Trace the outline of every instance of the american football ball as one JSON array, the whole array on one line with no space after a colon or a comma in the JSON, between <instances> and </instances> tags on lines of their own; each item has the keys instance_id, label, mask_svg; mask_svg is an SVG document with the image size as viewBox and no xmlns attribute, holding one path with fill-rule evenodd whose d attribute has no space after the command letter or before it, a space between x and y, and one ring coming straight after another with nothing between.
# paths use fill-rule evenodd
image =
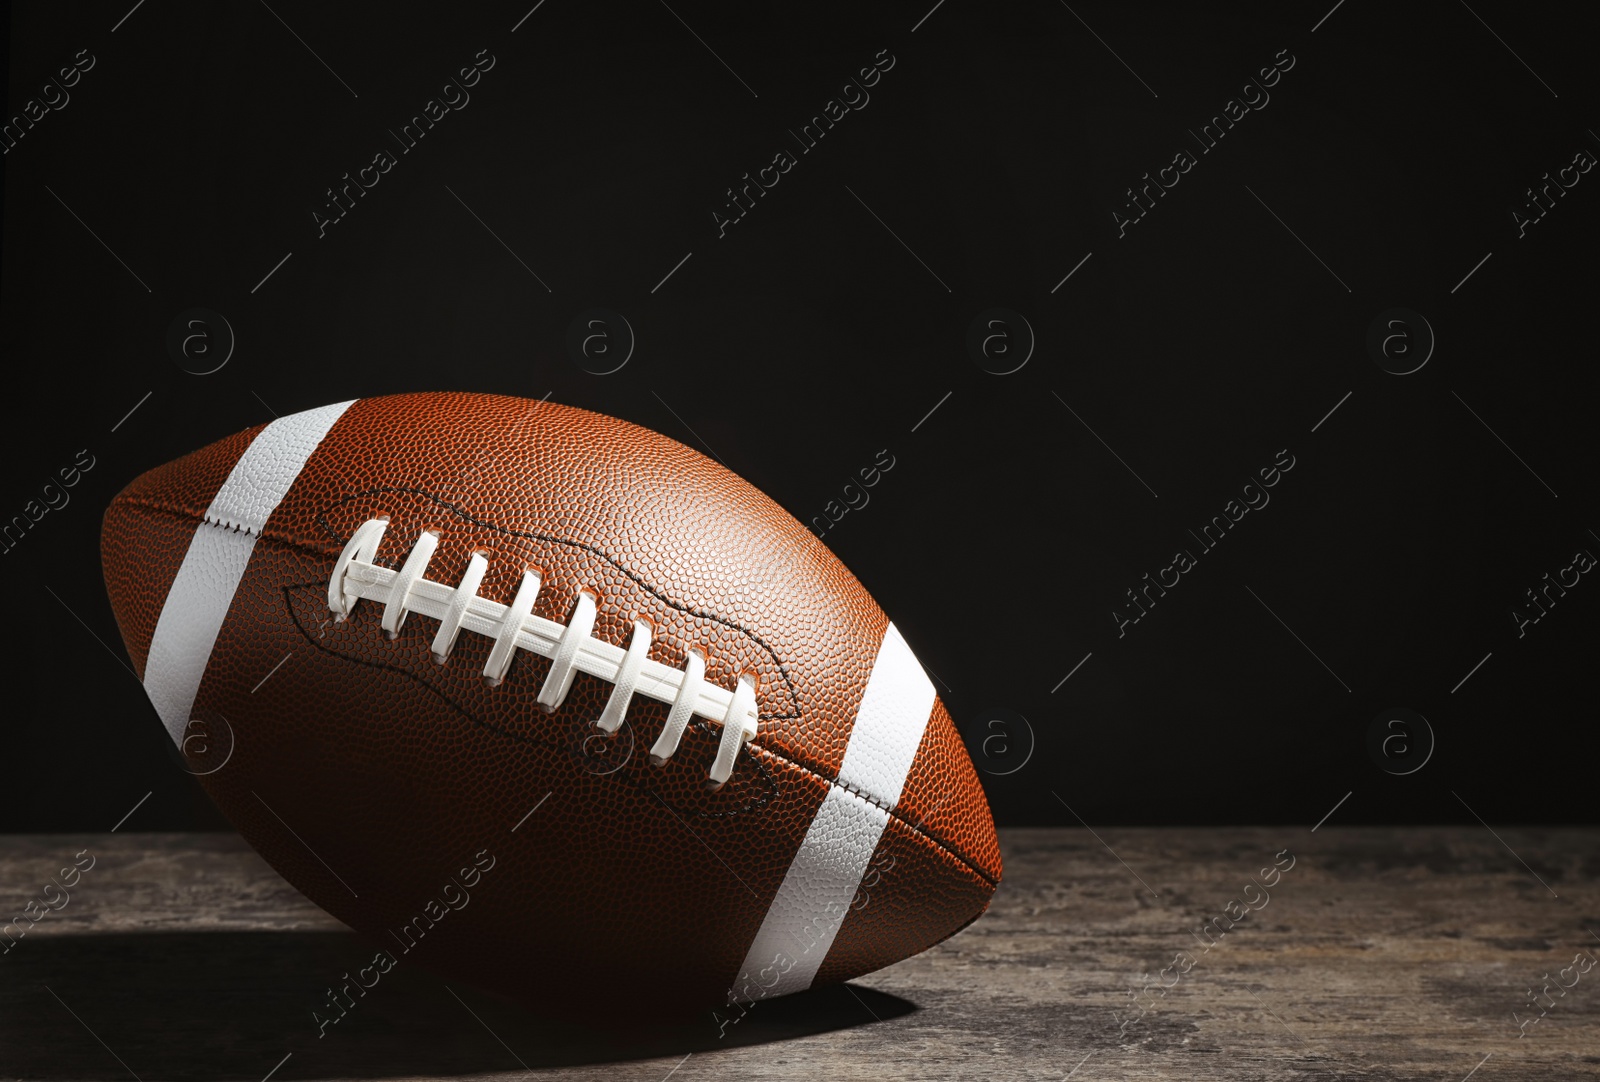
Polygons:
<instances>
[{"instance_id":1,"label":"american football ball","mask_svg":"<svg viewBox=\"0 0 1600 1082\"><path fill-rule=\"evenodd\" d=\"M906 641L857 580L813 534L750 484L697 452L636 425L559 404L477 394L424 393L341 402L251 428L140 476L115 498L103 519L102 558L110 600L135 671L189 768L254 849L310 899L375 942L372 976L409 963L533 1002L594 996L607 1005L744 1003L856 977L921 951L963 929L986 909L1002 870L987 800L955 727Z\"/></svg>"}]
</instances>

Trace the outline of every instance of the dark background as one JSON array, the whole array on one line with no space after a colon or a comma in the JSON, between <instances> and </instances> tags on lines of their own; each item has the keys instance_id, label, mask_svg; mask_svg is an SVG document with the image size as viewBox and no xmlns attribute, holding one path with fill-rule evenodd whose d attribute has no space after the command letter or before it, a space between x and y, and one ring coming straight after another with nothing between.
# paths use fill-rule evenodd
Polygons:
<instances>
[{"instance_id":1,"label":"dark background","mask_svg":"<svg viewBox=\"0 0 1600 1082\"><path fill-rule=\"evenodd\" d=\"M108 830L147 793L128 829L226 828L177 757L127 664L101 583L97 528L108 499L139 472L270 417L353 397L438 388L543 396L635 421L708 451L809 523L883 450L895 463L824 536L904 631L966 731L1000 823L1315 823L1337 805L1336 822L1595 822L1595 621L1600 592L1589 574L1520 639L1511 612L1524 591L1600 545L1595 501L1593 259L1600 171L1588 173L1520 240L1510 212L1580 149L1598 155L1593 9L1537 18L1502 0L1387 6L1331 2L1219 5L892 3L870 5L540 4L433 5L272 3L50 3L12 9L7 117L82 48L96 65L4 158L5 471L0 471L0 524L85 448L96 464L0 561L5 600L3 830ZM1123 637L1111 614L1281 449L1296 462L1256 510ZM632 360L613 376L583 371L564 346L574 316L596 305L624 314L638 336ZM1426 316L1438 346L1420 372L1388 375L1364 346L1373 318L1398 305ZM238 346L215 375L185 373L165 346L175 316L197 306L225 315ZM1020 372L990 375L967 352L968 326L993 306L1023 314L1038 344ZM405 156L388 137L484 48L496 58L469 100ZM883 48L896 59L870 96L807 155L789 137ZM1284 48L1296 63L1209 155L1190 137ZM328 187L387 147L400 161L323 239L312 222ZM712 223L729 187L785 149L799 161L724 239ZM1130 187L1185 148L1199 161L1122 240L1113 221ZM1418 770L1414 720L1399 758L1368 753L1369 726L1394 706L1426 716L1437 746Z\"/></svg>"}]
</instances>

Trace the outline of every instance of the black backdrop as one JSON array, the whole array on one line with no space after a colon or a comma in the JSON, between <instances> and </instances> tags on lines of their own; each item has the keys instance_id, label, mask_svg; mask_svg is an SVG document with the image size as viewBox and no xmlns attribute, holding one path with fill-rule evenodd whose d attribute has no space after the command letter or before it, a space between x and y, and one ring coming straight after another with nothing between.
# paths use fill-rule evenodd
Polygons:
<instances>
[{"instance_id":1,"label":"black backdrop","mask_svg":"<svg viewBox=\"0 0 1600 1082\"><path fill-rule=\"evenodd\" d=\"M1594 821L1595 621L1600 594L1575 553L1600 553L1594 486L1593 248L1600 195L1592 13L1537 20L1502 0L1394 5L1315 2L1234 6L932 2L866 5L522 4L84 3L15 6L6 114L38 117L5 154L3 297L8 468L0 472L0 523L24 516L0 560L6 627L2 828L108 830L148 792L126 829L222 827L131 676L104 594L96 544L103 505L137 473L243 427L330 401L424 388L543 396L629 419L713 454L819 530L901 626L965 730L1001 823L1319 822L1513 822ZM566 345L575 316L599 306L613 344L637 336L628 364L608 376L585 370ZM197 307L211 354L168 349L173 321ZM398 133L432 99L442 118L412 150ZM1542 617L1523 594L1548 574L1568 582ZM800 130L837 98L835 125L810 149ZM1229 510L1237 520L1212 552L1195 534ZM1144 574L1177 584L1136 609ZM1242 487L1278 459L1271 489ZM76 484L44 488L63 466Z\"/></svg>"}]
</instances>

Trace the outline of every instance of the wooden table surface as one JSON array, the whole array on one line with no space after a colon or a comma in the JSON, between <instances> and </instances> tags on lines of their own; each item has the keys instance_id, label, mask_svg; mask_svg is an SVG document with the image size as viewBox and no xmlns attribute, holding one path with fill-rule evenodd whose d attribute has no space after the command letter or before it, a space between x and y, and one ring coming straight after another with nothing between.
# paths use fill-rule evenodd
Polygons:
<instances>
[{"instance_id":1,"label":"wooden table surface","mask_svg":"<svg viewBox=\"0 0 1600 1082\"><path fill-rule=\"evenodd\" d=\"M365 1079L550 1077L690 1082L696 1079L1179 1079L1600 1080L1600 955L1600 829L1350 828L1325 828L1015 829L1002 831L1006 878L988 915L949 943L855 983L759 1004L725 1028L710 1016L675 1025L612 1017L596 1002L591 1026L540 1020L509 1002L399 964L321 1038L311 1016L329 984L370 959L371 947L300 897L233 835L0 836L0 879L8 914L35 899L58 906L0 959L0 1078L60 1079ZM62 866L94 857L64 902L46 885Z\"/></svg>"}]
</instances>

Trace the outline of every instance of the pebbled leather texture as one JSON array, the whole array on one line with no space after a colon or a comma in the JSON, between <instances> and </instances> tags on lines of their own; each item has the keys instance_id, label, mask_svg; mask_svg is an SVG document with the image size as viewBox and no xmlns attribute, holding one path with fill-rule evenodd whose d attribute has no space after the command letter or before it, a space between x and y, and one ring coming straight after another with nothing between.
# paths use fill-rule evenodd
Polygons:
<instances>
[{"instance_id":1,"label":"pebbled leather texture","mask_svg":"<svg viewBox=\"0 0 1600 1082\"><path fill-rule=\"evenodd\" d=\"M234 748L225 766L200 778L215 801L272 866L316 902L400 957L527 999L560 1000L580 991L614 1002L722 1003L839 770L889 621L858 582L812 533L742 479L679 443L622 421L552 403L474 394L417 394L356 401L334 424L265 523L222 623L194 703L194 717L229 728ZM503 684L490 689L479 676L492 641L464 631L443 667L428 652L438 621L412 614L393 641L380 630L381 607L366 601L337 624L326 608L327 581L338 553L357 525L382 513L392 519L376 560L397 569L424 528L441 534L427 577L457 583L475 550L489 559L479 594L509 605L525 566L542 572L535 613L565 623L582 588L599 597L594 636L625 647L636 616L654 625L649 657L680 668L690 647L705 652L707 680L731 689L742 672L756 676L760 730L719 792L705 789L720 729L698 717L665 767L651 766L646 753L669 708L635 696L620 732L608 738L593 728L612 686L580 673L561 709L547 715L534 702L550 661L519 651ZM892 861L866 903L840 921L817 980L843 980L891 963L949 936L982 913L1002 873L984 793L949 716L936 698L866 875ZM198 529L205 513L259 428L145 473L115 498L105 517L101 548L109 595L135 668L143 674L158 617ZM428 904L484 850L493 861L459 909Z\"/></svg>"},{"instance_id":2,"label":"pebbled leather texture","mask_svg":"<svg viewBox=\"0 0 1600 1082\"><path fill-rule=\"evenodd\" d=\"M144 688L173 739L181 744L182 734L190 718L195 696L213 655L216 637L229 612L233 596L249 566L256 538L240 530L206 526L195 531L179 574L169 590L150 647L144 670Z\"/></svg>"},{"instance_id":3,"label":"pebbled leather texture","mask_svg":"<svg viewBox=\"0 0 1600 1082\"><path fill-rule=\"evenodd\" d=\"M352 403L346 402L294 414L268 425L239 460L208 508L206 516L207 521L247 533L257 534L302 472L304 465L326 434Z\"/></svg>"},{"instance_id":4,"label":"pebbled leather texture","mask_svg":"<svg viewBox=\"0 0 1600 1082\"><path fill-rule=\"evenodd\" d=\"M891 624L886 630L857 713L853 735L838 773L838 783L890 809L898 803L906 774L919 749L936 695L934 688L897 629Z\"/></svg>"}]
</instances>

